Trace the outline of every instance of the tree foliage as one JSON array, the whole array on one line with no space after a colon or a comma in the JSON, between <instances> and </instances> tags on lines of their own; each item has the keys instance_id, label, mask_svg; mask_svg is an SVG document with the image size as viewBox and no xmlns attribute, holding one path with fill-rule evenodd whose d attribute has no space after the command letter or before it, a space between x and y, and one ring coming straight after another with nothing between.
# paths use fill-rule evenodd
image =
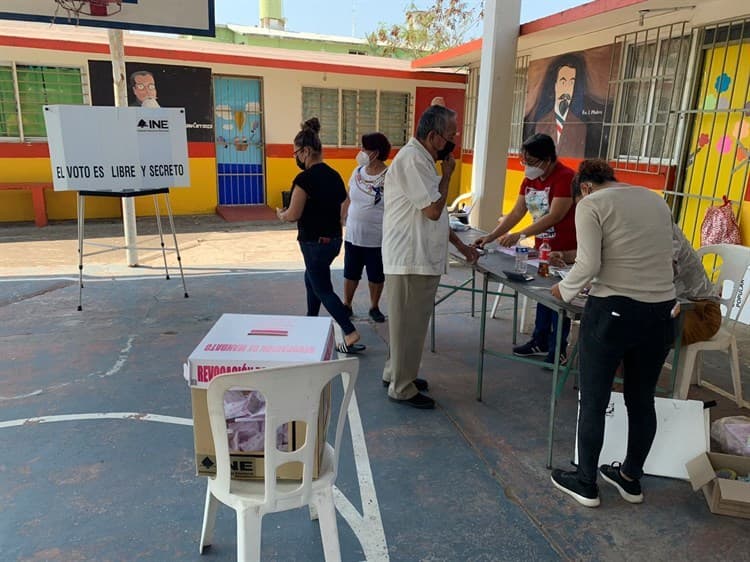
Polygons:
<instances>
[{"instance_id":1,"label":"tree foliage","mask_svg":"<svg viewBox=\"0 0 750 562\"><path fill-rule=\"evenodd\" d=\"M406 10L404 23L391 25L380 23L375 31L367 36L370 47L389 57L398 51L407 51L416 57L444 50L465 43L468 39L467 35L480 23L483 16L483 1L468 2L459 0L435 0L427 9L419 9L413 0Z\"/></svg>"}]
</instances>

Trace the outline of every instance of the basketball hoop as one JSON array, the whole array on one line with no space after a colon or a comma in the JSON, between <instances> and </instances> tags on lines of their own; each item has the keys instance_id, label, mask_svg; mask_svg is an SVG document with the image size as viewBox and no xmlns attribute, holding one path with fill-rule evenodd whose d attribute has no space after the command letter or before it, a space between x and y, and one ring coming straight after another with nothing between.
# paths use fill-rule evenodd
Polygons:
<instances>
[{"instance_id":1,"label":"basketball hoop","mask_svg":"<svg viewBox=\"0 0 750 562\"><path fill-rule=\"evenodd\" d=\"M62 9L66 11L69 19L75 18L77 22L81 15L97 17L108 17L120 12L122 8L122 0L54 0L58 6L58 10Z\"/></svg>"}]
</instances>

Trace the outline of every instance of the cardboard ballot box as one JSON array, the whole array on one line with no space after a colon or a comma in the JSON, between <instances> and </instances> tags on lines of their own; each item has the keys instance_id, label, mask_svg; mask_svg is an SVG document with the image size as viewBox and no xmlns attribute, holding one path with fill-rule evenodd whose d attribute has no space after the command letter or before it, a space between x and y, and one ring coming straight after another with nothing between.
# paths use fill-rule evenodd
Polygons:
<instances>
[{"instance_id":1,"label":"cardboard ballot box","mask_svg":"<svg viewBox=\"0 0 750 562\"><path fill-rule=\"evenodd\" d=\"M185 375L191 388L196 468L199 476L214 476L216 470L214 445L210 427L207 403L207 386L212 379L223 374L277 366L331 360L334 352L334 334L331 318L280 316L223 314L188 358ZM243 438L229 434L232 477L238 479L264 479L263 449L238 451L232 445ZM317 475L330 416L330 386L322 392L318 425L318 439L313 478ZM304 443L305 427L304 422L291 422L280 429L277 438L277 445L284 450L294 451ZM282 479L302 479L302 466L298 462L279 467L277 476ZM248 427L264 417L263 400L258 393L243 393L249 403L260 405L260 413L249 418ZM234 410L241 393L234 393L234 404L225 396L225 415L234 422ZM252 443L259 436L250 434L251 439L245 439L245 443Z\"/></svg>"},{"instance_id":2,"label":"cardboard ballot box","mask_svg":"<svg viewBox=\"0 0 750 562\"><path fill-rule=\"evenodd\" d=\"M711 512L718 514L750 519L750 482L720 478L716 472L723 469L733 471L738 475L745 476L750 472L750 457L713 453L704 453L689 461L686 466L692 486L694 490L702 489Z\"/></svg>"}]
</instances>

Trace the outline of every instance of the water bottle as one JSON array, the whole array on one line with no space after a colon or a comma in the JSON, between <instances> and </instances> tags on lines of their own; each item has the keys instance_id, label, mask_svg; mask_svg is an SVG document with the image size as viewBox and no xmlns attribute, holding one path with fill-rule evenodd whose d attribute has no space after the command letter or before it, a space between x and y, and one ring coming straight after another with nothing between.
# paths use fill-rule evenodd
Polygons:
<instances>
[{"instance_id":1,"label":"water bottle","mask_svg":"<svg viewBox=\"0 0 750 562\"><path fill-rule=\"evenodd\" d=\"M522 274L526 274L528 265L528 260L529 248L520 245L515 247L515 271Z\"/></svg>"},{"instance_id":2,"label":"water bottle","mask_svg":"<svg viewBox=\"0 0 750 562\"><path fill-rule=\"evenodd\" d=\"M539 248L539 259L538 274L542 277L547 277L550 275L549 264L549 258L551 250L551 246L545 238Z\"/></svg>"}]
</instances>

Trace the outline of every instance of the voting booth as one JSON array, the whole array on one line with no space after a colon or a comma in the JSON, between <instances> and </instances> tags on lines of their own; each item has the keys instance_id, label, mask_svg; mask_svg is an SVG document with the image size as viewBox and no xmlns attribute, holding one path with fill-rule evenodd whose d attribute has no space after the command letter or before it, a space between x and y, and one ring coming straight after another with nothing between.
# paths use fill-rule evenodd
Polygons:
<instances>
[{"instance_id":1,"label":"voting booth","mask_svg":"<svg viewBox=\"0 0 750 562\"><path fill-rule=\"evenodd\" d=\"M173 108L110 107L71 105L48 105L43 108L51 161L54 191L77 191L78 248L79 252L79 286L83 287L83 256L124 248L123 246L89 243L106 249L84 255L85 197L112 197L123 198L145 196L153 197L160 242L160 248L143 248L161 251L167 280L169 276L166 255L167 251L175 253L186 298L187 293L169 197L169 189L190 186L185 116L184 109ZM169 248L165 244L161 218L160 195L166 209L174 246ZM79 311L82 307L82 291L79 291Z\"/></svg>"}]
</instances>

